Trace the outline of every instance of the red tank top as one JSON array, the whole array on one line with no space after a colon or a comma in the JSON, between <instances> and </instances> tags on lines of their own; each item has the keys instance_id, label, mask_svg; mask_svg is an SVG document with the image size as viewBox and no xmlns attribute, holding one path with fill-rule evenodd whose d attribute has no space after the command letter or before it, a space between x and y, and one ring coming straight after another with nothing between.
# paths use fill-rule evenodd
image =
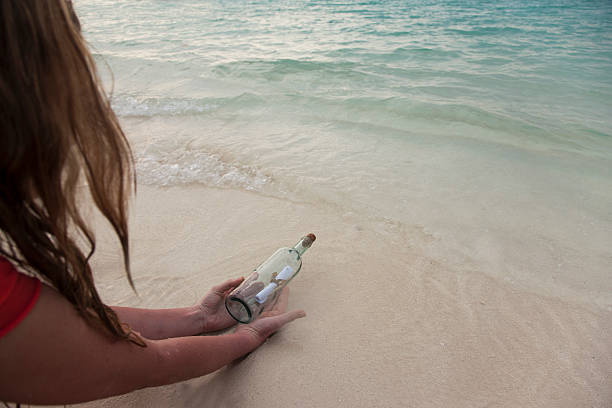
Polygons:
<instances>
[{"instance_id":1,"label":"red tank top","mask_svg":"<svg viewBox=\"0 0 612 408\"><path fill-rule=\"evenodd\" d=\"M17 271L12 264L2 257L0 257L0 338L2 337L19 324L28 314L35 304L39 296L41 283L38 279L28 276Z\"/></svg>"}]
</instances>

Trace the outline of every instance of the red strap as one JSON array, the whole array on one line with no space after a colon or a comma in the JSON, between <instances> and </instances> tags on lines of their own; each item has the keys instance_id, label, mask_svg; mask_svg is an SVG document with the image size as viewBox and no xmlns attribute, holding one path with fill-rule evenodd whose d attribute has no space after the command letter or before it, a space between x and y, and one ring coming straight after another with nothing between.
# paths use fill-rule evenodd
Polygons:
<instances>
[{"instance_id":1,"label":"red strap","mask_svg":"<svg viewBox=\"0 0 612 408\"><path fill-rule=\"evenodd\" d=\"M41 284L39 280L21 273L16 270L11 263L0 256L0 338L14 328L24 319L35 304L39 296Z\"/></svg>"}]
</instances>

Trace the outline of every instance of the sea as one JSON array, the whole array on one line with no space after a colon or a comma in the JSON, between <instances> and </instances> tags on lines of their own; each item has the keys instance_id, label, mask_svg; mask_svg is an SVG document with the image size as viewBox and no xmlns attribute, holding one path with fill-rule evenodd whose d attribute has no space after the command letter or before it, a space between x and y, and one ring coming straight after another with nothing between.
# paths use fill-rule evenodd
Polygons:
<instances>
[{"instance_id":1,"label":"sea","mask_svg":"<svg viewBox=\"0 0 612 408\"><path fill-rule=\"evenodd\" d=\"M340 218L348 216L362 218L364 226L423 249L428 256L450 266L477 271L547 296L558 296L612 310L612 3L608 0L461 0L445 1L423 0L334 1L314 0L75 0L75 7L114 108L132 145L139 184L166 188L187 185L239 190L323 207Z\"/></svg>"}]
</instances>

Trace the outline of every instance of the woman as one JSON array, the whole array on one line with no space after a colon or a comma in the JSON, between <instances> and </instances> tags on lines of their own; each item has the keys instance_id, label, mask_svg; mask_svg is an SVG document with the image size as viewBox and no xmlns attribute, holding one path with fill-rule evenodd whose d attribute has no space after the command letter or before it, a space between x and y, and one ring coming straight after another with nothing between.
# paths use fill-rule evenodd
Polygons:
<instances>
[{"instance_id":1,"label":"woman","mask_svg":"<svg viewBox=\"0 0 612 408\"><path fill-rule=\"evenodd\" d=\"M234 333L217 336L194 336L200 333L228 328L233 323L223 306L224 296L243 279L230 280L213 288L198 305L182 309L152 310L112 307L103 304L95 287L89 260L95 249L95 237L80 213L77 198L78 187L85 180L94 203L113 228L121 244L128 281L133 286L130 273L126 201L135 183L129 146L97 77L94 62L81 35L77 18L67 0L3 0L0 6L0 400L38 404L64 404L91 400L123 393L145 387L167 384L210 373L255 349L270 335L288 322L305 315L303 311L285 312L288 293L283 293L274 309L250 325L241 325Z\"/></svg>"}]
</instances>

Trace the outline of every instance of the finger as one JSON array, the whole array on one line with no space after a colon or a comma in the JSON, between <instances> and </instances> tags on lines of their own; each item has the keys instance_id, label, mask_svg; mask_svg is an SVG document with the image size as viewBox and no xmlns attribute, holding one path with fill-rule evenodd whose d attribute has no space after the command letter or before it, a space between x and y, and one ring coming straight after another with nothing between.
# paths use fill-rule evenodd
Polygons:
<instances>
[{"instance_id":1,"label":"finger","mask_svg":"<svg viewBox=\"0 0 612 408\"><path fill-rule=\"evenodd\" d=\"M221 295L225 294L225 292L234 288L240 284L244 279L244 277L239 277L241 278L230 279L220 284L213 287L212 290L213 292Z\"/></svg>"},{"instance_id":2,"label":"finger","mask_svg":"<svg viewBox=\"0 0 612 408\"><path fill-rule=\"evenodd\" d=\"M306 317L306 313L302 310L292 310L294 311L287 312L274 316L267 318L271 321L273 329L272 331L276 331L286 324L300 318Z\"/></svg>"},{"instance_id":3,"label":"finger","mask_svg":"<svg viewBox=\"0 0 612 408\"><path fill-rule=\"evenodd\" d=\"M306 317L306 313L305 311L300 309L301 310L295 310L288 312L287 312L280 316L285 316L285 323L287 323L297 319Z\"/></svg>"},{"instance_id":4,"label":"finger","mask_svg":"<svg viewBox=\"0 0 612 408\"><path fill-rule=\"evenodd\" d=\"M241 292L241 296L245 298L251 297L252 296L256 294L264 288L265 286L264 282L252 282L254 283L250 283L247 287L242 289Z\"/></svg>"},{"instance_id":5,"label":"finger","mask_svg":"<svg viewBox=\"0 0 612 408\"><path fill-rule=\"evenodd\" d=\"M275 315L270 315L266 317L261 317L248 326L262 341L269 337L289 322L307 316L303 310L295 310L293 311Z\"/></svg>"},{"instance_id":6,"label":"finger","mask_svg":"<svg viewBox=\"0 0 612 408\"><path fill-rule=\"evenodd\" d=\"M282 314L282 312L275 310L269 310L271 311L266 311L260 314L259 318L271 317L276 316Z\"/></svg>"},{"instance_id":7,"label":"finger","mask_svg":"<svg viewBox=\"0 0 612 408\"><path fill-rule=\"evenodd\" d=\"M281 313L286 311L288 306L289 288L285 286L281 292L278 298L272 308L272 310L281 312Z\"/></svg>"}]
</instances>

